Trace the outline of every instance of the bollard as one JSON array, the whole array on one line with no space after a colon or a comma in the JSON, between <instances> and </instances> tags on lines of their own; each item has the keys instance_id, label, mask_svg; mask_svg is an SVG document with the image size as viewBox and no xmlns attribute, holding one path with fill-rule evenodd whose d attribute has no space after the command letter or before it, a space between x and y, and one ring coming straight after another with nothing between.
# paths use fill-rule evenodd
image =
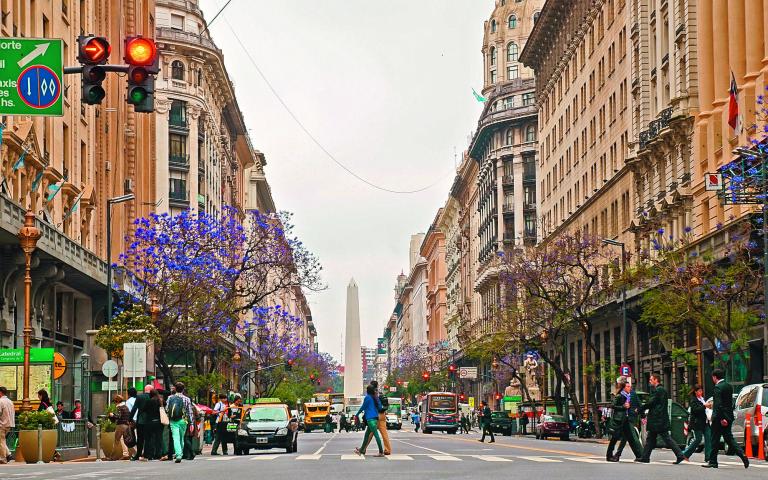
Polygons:
<instances>
[{"instance_id":1,"label":"bollard","mask_svg":"<svg viewBox=\"0 0 768 480\"><path fill-rule=\"evenodd\" d=\"M101 462L101 449L100 445L101 437L101 429L100 424L97 423L96 426L96 462Z\"/></svg>"},{"instance_id":2,"label":"bollard","mask_svg":"<svg viewBox=\"0 0 768 480\"><path fill-rule=\"evenodd\" d=\"M758 405L756 415L756 422L758 429L758 439L759 443L758 448L757 459L761 460L765 460L764 441L764 421L760 406Z\"/></svg>"},{"instance_id":3,"label":"bollard","mask_svg":"<svg viewBox=\"0 0 768 480\"><path fill-rule=\"evenodd\" d=\"M43 439L42 430L42 425L38 423L37 440L37 449L38 459L37 464L41 464L45 463L42 457L43 457L42 452L43 451L42 444L42 437Z\"/></svg>"},{"instance_id":4,"label":"bollard","mask_svg":"<svg viewBox=\"0 0 768 480\"><path fill-rule=\"evenodd\" d=\"M746 413L745 420L745 428L744 426L745 434L745 453L746 457L751 458L753 457L752 442L751 443L752 433L752 428L751 417L750 413Z\"/></svg>"}]
</instances>

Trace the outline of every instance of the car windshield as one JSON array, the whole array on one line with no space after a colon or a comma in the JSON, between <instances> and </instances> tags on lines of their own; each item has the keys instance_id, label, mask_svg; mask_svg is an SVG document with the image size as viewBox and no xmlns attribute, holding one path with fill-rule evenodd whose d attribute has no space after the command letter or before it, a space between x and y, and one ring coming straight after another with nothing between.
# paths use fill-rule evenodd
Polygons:
<instances>
[{"instance_id":1,"label":"car windshield","mask_svg":"<svg viewBox=\"0 0 768 480\"><path fill-rule=\"evenodd\" d=\"M508 416L509 415L505 412L493 412L492 414L492 418L507 418Z\"/></svg>"},{"instance_id":2,"label":"car windshield","mask_svg":"<svg viewBox=\"0 0 768 480\"><path fill-rule=\"evenodd\" d=\"M436 395L430 397L429 402L429 410L436 412L446 413L455 411L456 407L456 397L448 395Z\"/></svg>"},{"instance_id":3,"label":"car windshield","mask_svg":"<svg viewBox=\"0 0 768 480\"><path fill-rule=\"evenodd\" d=\"M389 405L386 413L399 414L401 413L401 405L397 404L393 404L395 405Z\"/></svg>"},{"instance_id":4,"label":"car windshield","mask_svg":"<svg viewBox=\"0 0 768 480\"><path fill-rule=\"evenodd\" d=\"M546 416L544 419L545 422L557 422L562 423L566 422L566 421L565 417L558 415L554 415L550 416Z\"/></svg>"},{"instance_id":5,"label":"car windshield","mask_svg":"<svg viewBox=\"0 0 768 480\"><path fill-rule=\"evenodd\" d=\"M248 414L249 421L264 422L287 421L288 417L285 409L280 407L253 407Z\"/></svg>"}]
</instances>

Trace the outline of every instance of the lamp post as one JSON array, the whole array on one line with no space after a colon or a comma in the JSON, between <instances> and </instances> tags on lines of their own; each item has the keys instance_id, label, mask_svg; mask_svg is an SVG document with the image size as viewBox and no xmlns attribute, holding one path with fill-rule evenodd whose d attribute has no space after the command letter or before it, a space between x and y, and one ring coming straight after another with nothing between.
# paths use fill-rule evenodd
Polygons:
<instances>
[{"instance_id":1,"label":"lamp post","mask_svg":"<svg viewBox=\"0 0 768 480\"><path fill-rule=\"evenodd\" d=\"M23 340L24 347L23 358L23 395L21 411L30 411L31 407L29 395L30 375L30 354L32 330L31 325L31 266L32 254L36 248L36 245L41 236L41 232L35 225L35 216L32 209L26 211L24 224L19 231L18 236L20 244L25 256L24 298L25 306L24 317Z\"/></svg>"},{"instance_id":2,"label":"lamp post","mask_svg":"<svg viewBox=\"0 0 768 480\"><path fill-rule=\"evenodd\" d=\"M108 199L107 201L106 218L106 244L107 266L107 299L106 320L106 324L110 324L112 317L112 269L111 246L111 210L113 205L133 200L135 199L135 195L132 193Z\"/></svg>"},{"instance_id":3,"label":"lamp post","mask_svg":"<svg viewBox=\"0 0 768 480\"><path fill-rule=\"evenodd\" d=\"M624 284L622 288L622 324L621 347L621 363L627 363L627 344L628 328L626 306L626 299L627 293L626 284ZM620 247L621 251L622 274L626 274L626 262L625 243L610 239L602 239L603 244ZM637 357L637 352L634 353Z\"/></svg>"}]
</instances>

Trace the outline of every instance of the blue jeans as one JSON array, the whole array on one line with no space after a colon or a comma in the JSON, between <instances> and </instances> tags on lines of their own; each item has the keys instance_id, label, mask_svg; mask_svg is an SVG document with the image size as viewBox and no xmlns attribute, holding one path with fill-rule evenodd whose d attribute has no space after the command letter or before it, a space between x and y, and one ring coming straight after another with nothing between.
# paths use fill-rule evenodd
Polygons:
<instances>
[{"instance_id":1,"label":"blue jeans","mask_svg":"<svg viewBox=\"0 0 768 480\"><path fill-rule=\"evenodd\" d=\"M170 428L173 441L175 458L177 459L181 459L183 454L184 441L184 437L186 433L187 425L187 421L183 419L179 420L170 420Z\"/></svg>"}]
</instances>

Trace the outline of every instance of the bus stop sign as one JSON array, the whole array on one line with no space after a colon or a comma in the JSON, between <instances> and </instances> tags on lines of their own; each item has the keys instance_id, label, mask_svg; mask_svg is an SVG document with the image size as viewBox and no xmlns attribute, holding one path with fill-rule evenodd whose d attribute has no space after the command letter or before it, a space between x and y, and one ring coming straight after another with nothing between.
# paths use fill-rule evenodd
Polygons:
<instances>
[{"instance_id":1,"label":"bus stop sign","mask_svg":"<svg viewBox=\"0 0 768 480\"><path fill-rule=\"evenodd\" d=\"M47 38L1 38L0 43L0 114L9 115L63 116L63 40Z\"/></svg>"}]
</instances>

